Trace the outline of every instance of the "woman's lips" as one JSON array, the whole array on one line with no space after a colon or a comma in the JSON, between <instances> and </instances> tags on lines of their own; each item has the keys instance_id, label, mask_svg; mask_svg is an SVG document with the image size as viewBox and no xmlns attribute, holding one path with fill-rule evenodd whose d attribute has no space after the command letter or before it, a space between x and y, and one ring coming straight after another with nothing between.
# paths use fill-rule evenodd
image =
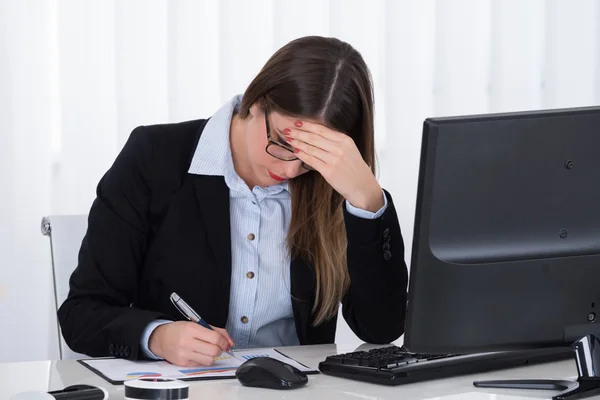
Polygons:
<instances>
[{"instance_id":1,"label":"woman's lips","mask_svg":"<svg viewBox=\"0 0 600 400\"><path fill-rule=\"evenodd\" d=\"M285 181L286 179L287 178L283 178L277 175L276 175L269 170L269 172L268 170L270 176L274 179L278 181Z\"/></svg>"}]
</instances>

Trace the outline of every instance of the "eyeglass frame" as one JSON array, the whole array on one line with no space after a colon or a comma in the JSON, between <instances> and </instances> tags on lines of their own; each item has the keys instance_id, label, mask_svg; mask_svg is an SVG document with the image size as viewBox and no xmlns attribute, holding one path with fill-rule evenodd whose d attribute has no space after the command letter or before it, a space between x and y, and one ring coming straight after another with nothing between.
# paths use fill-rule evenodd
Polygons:
<instances>
[{"instance_id":1,"label":"eyeglass frame","mask_svg":"<svg viewBox=\"0 0 600 400\"><path fill-rule=\"evenodd\" d=\"M265 123L266 131L268 142L265 148L266 153L275 158L282 161L295 161L300 159L294 155L294 151L281 143L272 139L270 131L270 126L268 118L268 111L266 105L263 107L265 118ZM283 149L288 151L292 154L294 158L290 159L283 159L271 153L270 153L268 149L271 145L275 145ZM301 166L305 169L309 171L314 171L315 169L310 166L302 161Z\"/></svg>"}]
</instances>

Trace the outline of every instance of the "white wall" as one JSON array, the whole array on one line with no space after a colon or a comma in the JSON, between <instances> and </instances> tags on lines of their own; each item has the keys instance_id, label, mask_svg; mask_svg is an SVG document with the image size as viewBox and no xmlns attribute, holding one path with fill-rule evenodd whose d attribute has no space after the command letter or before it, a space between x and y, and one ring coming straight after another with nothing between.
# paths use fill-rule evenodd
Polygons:
<instances>
[{"instance_id":1,"label":"white wall","mask_svg":"<svg viewBox=\"0 0 600 400\"><path fill-rule=\"evenodd\" d=\"M225 100L242 91L273 51L295 37L311 34L330 35L349 41L363 54L372 71L376 92L376 134L381 183L393 193L407 247L406 257L409 261L422 123L425 117L446 115L591 105L600 103L600 7L598 1L545 0L381 0L367 2L363 0L127 0L0 0L0 220L0 361L55 358L56 351L49 339L54 319L47 239L40 234L39 221L44 214L87 213L97 184L134 126L210 116ZM339 336L346 342L354 337L343 325Z\"/></svg>"}]
</instances>

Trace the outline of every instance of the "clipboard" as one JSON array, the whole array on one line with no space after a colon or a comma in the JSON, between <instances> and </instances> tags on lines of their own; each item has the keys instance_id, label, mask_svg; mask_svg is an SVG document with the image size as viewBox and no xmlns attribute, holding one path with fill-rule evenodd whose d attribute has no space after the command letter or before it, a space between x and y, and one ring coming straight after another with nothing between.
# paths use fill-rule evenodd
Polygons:
<instances>
[{"instance_id":1,"label":"clipboard","mask_svg":"<svg viewBox=\"0 0 600 400\"><path fill-rule=\"evenodd\" d=\"M301 363L273 348L233 351L235 358L225 354L215 358L215 362L212 366L200 367L179 367L165 361L133 361L117 358L98 358L77 360L79 363L113 385L121 385L127 380L152 377L172 378L184 381L193 381L227 379L235 379L235 373L238 367L246 361L258 357L272 357L295 367L307 374L319 374L320 372Z\"/></svg>"}]
</instances>

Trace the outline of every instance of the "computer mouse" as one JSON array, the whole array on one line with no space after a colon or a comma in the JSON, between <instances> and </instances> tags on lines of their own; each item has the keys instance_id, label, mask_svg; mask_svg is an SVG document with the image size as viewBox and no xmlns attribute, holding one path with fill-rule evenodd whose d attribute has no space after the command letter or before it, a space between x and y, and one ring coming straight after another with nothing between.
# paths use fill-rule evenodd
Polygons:
<instances>
[{"instance_id":1,"label":"computer mouse","mask_svg":"<svg viewBox=\"0 0 600 400\"><path fill-rule=\"evenodd\" d=\"M89 385L72 385L63 389L49 392L33 391L22 392L12 396L9 400L105 400L109 398L109 396L106 390L102 388Z\"/></svg>"},{"instance_id":2,"label":"computer mouse","mask_svg":"<svg viewBox=\"0 0 600 400\"><path fill-rule=\"evenodd\" d=\"M108 392L103 388L85 384L79 384L75 385L68 386L61 390L54 391L48 393L52 394L55 399L60 400L69 400L73 399L90 400L105 400L109 398Z\"/></svg>"},{"instance_id":3,"label":"computer mouse","mask_svg":"<svg viewBox=\"0 0 600 400\"><path fill-rule=\"evenodd\" d=\"M306 374L293 366L274 358L268 357L257 357L248 360L238 367L235 375L242 385L252 387L256 387L276 389L291 389L304 386L308 382L308 378Z\"/></svg>"}]
</instances>

